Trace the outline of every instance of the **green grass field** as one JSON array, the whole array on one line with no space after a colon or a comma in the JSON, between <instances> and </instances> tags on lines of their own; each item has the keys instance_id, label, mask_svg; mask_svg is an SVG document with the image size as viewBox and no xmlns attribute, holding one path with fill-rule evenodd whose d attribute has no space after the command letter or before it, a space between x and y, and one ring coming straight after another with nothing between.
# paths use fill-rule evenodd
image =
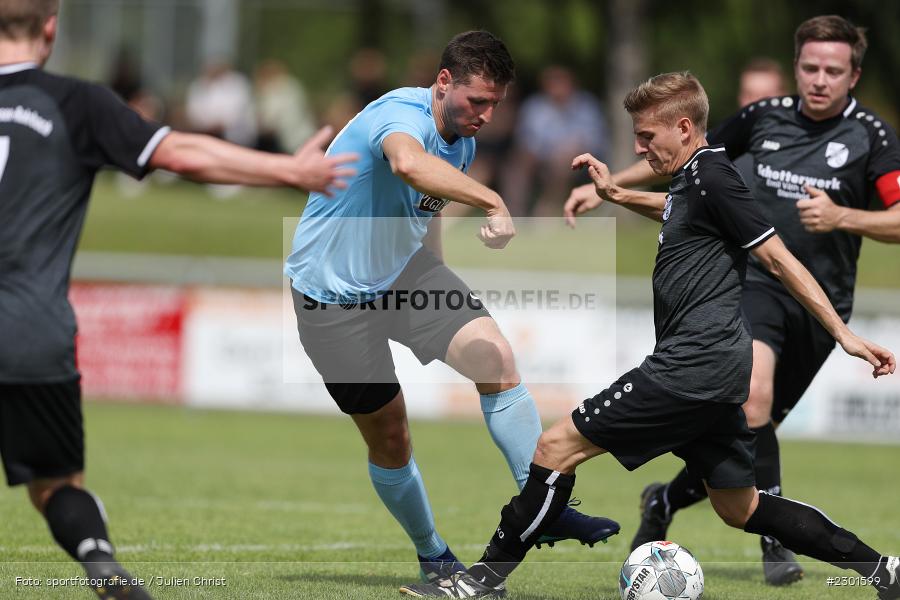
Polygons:
<instances>
[{"instance_id":1,"label":"green grass field","mask_svg":"<svg viewBox=\"0 0 900 600\"><path fill-rule=\"evenodd\" d=\"M121 560L139 577L168 577L168 584L149 587L157 598L291 599L398 598L397 587L418 575L411 544L378 500L367 479L364 447L349 419L288 415L197 411L174 407L86 404L88 486L104 499ZM673 474L677 461L665 457L630 475L605 456L580 468L576 490L585 511L608 515L622 522L624 533L605 545L589 549L570 542L533 552L510 581L511 599L618 599L617 575L637 519L637 496L645 483ZM440 532L465 562L476 560L498 520L500 508L514 492L511 477L481 422L414 422L412 426L417 460L425 476ZM895 471L896 447L790 442L783 445L786 489L792 496L815 504L880 550L900 552L900 530L896 510L900 487ZM707 600L768 598L798 600L874 598L872 590L826 586L826 577L846 574L833 567L809 562L805 580L785 590L762 585L757 539L720 524L707 504L683 512L671 530L671 538L690 548L705 567ZM0 598L90 598L84 589L16 586L16 577L73 577L82 573L52 542L43 522L28 505L23 488L0 493ZM227 586L192 585L193 577L224 578ZM186 578L191 585L172 586L171 578Z\"/></svg>"},{"instance_id":2,"label":"green grass field","mask_svg":"<svg viewBox=\"0 0 900 600\"><path fill-rule=\"evenodd\" d=\"M182 182L166 185L152 183L142 195L125 199L109 173L98 178L80 247L91 251L229 256L280 259L282 255L282 219L299 217L305 202L305 195L289 190L244 189L228 200L214 199L199 185ZM560 226L520 237L504 252L493 252L490 261L508 269L520 269L586 272L611 271L597 255L598 245L574 235ZM639 218L617 218L615 271L620 275L647 276L651 273L657 246L658 224ZM897 266L898 247L865 239L859 264L859 286L891 289L900 287L900 270ZM448 257L449 264L460 267L481 266L487 253L475 238L476 226L462 223L446 233L445 246L453 250ZM612 216L623 214L619 209L604 214Z\"/></svg>"}]
</instances>

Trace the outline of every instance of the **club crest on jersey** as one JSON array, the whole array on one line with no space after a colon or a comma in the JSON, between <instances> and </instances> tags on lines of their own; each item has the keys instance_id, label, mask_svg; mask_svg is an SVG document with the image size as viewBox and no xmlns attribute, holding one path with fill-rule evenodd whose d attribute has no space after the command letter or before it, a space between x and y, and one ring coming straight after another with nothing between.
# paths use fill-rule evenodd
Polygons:
<instances>
[{"instance_id":1,"label":"club crest on jersey","mask_svg":"<svg viewBox=\"0 0 900 600\"><path fill-rule=\"evenodd\" d=\"M846 145L838 142L829 142L826 148L825 155L827 164L833 168L838 168L844 165L847 161L849 157L849 150Z\"/></svg>"},{"instance_id":2,"label":"club crest on jersey","mask_svg":"<svg viewBox=\"0 0 900 600\"><path fill-rule=\"evenodd\" d=\"M418 209L422 211L435 213L439 212L449 203L448 199L437 198L426 194L424 194L419 201Z\"/></svg>"},{"instance_id":3,"label":"club crest on jersey","mask_svg":"<svg viewBox=\"0 0 900 600\"><path fill-rule=\"evenodd\" d=\"M672 205L672 197L669 193L666 198L664 209L662 216L663 221L667 221L671 213Z\"/></svg>"}]
</instances>

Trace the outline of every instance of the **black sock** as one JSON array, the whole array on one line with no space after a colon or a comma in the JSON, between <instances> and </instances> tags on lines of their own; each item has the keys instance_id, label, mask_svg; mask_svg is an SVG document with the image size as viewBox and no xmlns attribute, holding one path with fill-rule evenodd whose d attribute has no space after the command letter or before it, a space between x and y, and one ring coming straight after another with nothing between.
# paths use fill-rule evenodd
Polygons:
<instances>
[{"instance_id":1,"label":"black sock","mask_svg":"<svg viewBox=\"0 0 900 600\"><path fill-rule=\"evenodd\" d=\"M45 517L54 539L71 557L80 562L110 560L113 554L113 548L109 541L104 517L96 498L85 490L65 485L52 494L45 507Z\"/></svg>"},{"instance_id":2,"label":"black sock","mask_svg":"<svg viewBox=\"0 0 900 600\"><path fill-rule=\"evenodd\" d=\"M568 503L576 476L562 474L532 463L527 481L518 496L513 497L501 512L501 522L481 559L468 570L470 574L489 585L495 586L502 582L523 559L528 551L547 527L554 523Z\"/></svg>"},{"instance_id":3,"label":"black sock","mask_svg":"<svg viewBox=\"0 0 900 600\"><path fill-rule=\"evenodd\" d=\"M761 492L757 509L746 523L744 531L776 538L787 548L797 553L830 563L841 568L853 570L867 578L872 575L883 556L859 540L856 535L836 525L816 508L788 499Z\"/></svg>"},{"instance_id":4,"label":"black sock","mask_svg":"<svg viewBox=\"0 0 900 600\"><path fill-rule=\"evenodd\" d=\"M755 469L756 487L760 490L776 496L782 496L780 462L780 453L778 441L773 423L771 422L761 427L752 429L756 435Z\"/></svg>"},{"instance_id":5,"label":"black sock","mask_svg":"<svg viewBox=\"0 0 900 600\"><path fill-rule=\"evenodd\" d=\"M702 478L692 475L685 466L668 485L664 490L665 495L664 499L670 516L674 514L677 510L690 506L706 498L707 494Z\"/></svg>"}]
</instances>

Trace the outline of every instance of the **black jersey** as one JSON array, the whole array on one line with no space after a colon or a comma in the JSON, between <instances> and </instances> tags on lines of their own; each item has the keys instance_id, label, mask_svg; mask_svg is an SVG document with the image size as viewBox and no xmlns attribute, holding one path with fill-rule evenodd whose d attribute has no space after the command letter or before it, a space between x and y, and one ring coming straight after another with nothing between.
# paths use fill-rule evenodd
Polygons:
<instances>
[{"instance_id":1,"label":"black jersey","mask_svg":"<svg viewBox=\"0 0 900 600\"><path fill-rule=\"evenodd\" d=\"M0 383L29 383L61 381L77 377L74 348L75 318L67 297L71 265L95 174L103 165L112 165L140 179L147 171L149 158L169 129L143 120L108 89L70 78L49 74L32 64L0 65Z\"/></svg>"},{"instance_id":2,"label":"black jersey","mask_svg":"<svg viewBox=\"0 0 900 600\"><path fill-rule=\"evenodd\" d=\"M752 341L742 319L740 302L748 251L775 234L735 167L727 158L723 146L700 148L673 176L666 202L653 277L654 316L656 333L656 344L653 354L647 357L640 368L654 380L678 396L715 402L742 403L747 400L752 362Z\"/></svg>"},{"instance_id":3,"label":"black jersey","mask_svg":"<svg viewBox=\"0 0 900 600\"><path fill-rule=\"evenodd\" d=\"M823 234L807 232L800 221L796 200L808 197L803 186L808 185L824 190L836 204L856 209L866 209L876 203L888 207L900 201L900 145L895 132L875 114L850 98L842 114L823 121L813 121L802 114L800 100L796 95L762 100L744 108L709 134L709 142L724 144L731 159L748 152L753 158L752 180L747 183L788 248L816 278L843 319L850 320L861 237L844 231L835 231ZM748 278L781 287L756 261L751 260ZM881 203L871 202L877 189Z\"/></svg>"}]
</instances>

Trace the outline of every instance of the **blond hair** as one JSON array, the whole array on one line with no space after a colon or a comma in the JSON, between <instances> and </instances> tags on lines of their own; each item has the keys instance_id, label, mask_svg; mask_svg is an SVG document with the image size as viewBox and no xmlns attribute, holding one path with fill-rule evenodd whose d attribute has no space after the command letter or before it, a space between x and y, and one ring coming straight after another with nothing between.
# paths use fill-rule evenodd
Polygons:
<instances>
[{"instance_id":1,"label":"blond hair","mask_svg":"<svg viewBox=\"0 0 900 600\"><path fill-rule=\"evenodd\" d=\"M651 111L654 119L666 124L674 124L679 118L688 117L700 131L706 132L709 109L709 102L705 91L697 78L687 71L659 74L642 83L626 95L623 106L630 115Z\"/></svg>"}]
</instances>

